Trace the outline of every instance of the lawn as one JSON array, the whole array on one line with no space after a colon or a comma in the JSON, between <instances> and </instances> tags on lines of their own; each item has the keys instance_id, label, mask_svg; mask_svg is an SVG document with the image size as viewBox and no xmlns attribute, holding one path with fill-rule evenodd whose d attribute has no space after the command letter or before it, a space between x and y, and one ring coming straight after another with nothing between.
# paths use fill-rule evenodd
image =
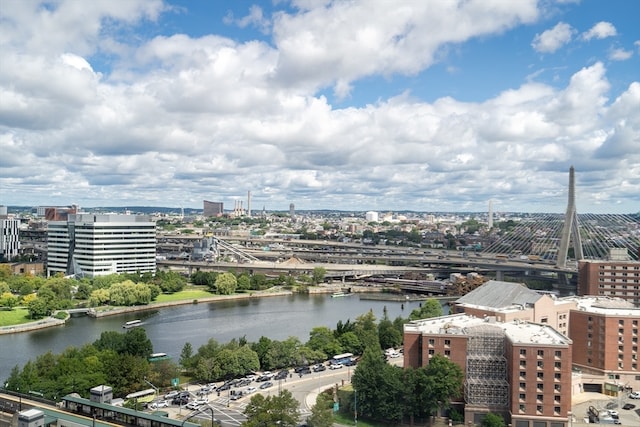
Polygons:
<instances>
[{"instance_id":1,"label":"lawn","mask_svg":"<svg viewBox=\"0 0 640 427\"><path fill-rule=\"evenodd\" d=\"M0 326L17 325L29 322L33 320L29 318L29 314L27 308L15 308L9 311L3 310L0 311Z\"/></svg>"},{"instance_id":2,"label":"lawn","mask_svg":"<svg viewBox=\"0 0 640 427\"><path fill-rule=\"evenodd\" d=\"M159 302L159 303L176 301L187 300L194 300L202 298L206 298L216 296L216 295L201 289L185 289L185 290L171 294L160 294L154 302Z\"/></svg>"}]
</instances>

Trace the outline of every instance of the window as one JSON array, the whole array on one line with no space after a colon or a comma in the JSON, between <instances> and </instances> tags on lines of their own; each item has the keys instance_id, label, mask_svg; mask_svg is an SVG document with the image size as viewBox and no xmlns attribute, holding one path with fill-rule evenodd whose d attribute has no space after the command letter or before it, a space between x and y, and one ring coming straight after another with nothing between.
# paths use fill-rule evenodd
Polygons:
<instances>
[{"instance_id":1,"label":"window","mask_svg":"<svg viewBox=\"0 0 640 427\"><path fill-rule=\"evenodd\" d=\"M536 389L539 391L543 391L544 388L542 383L539 383L536 385Z\"/></svg>"},{"instance_id":2,"label":"window","mask_svg":"<svg viewBox=\"0 0 640 427\"><path fill-rule=\"evenodd\" d=\"M450 341L449 339L445 339L444 342L445 347L451 346L450 345Z\"/></svg>"},{"instance_id":3,"label":"window","mask_svg":"<svg viewBox=\"0 0 640 427\"><path fill-rule=\"evenodd\" d=\"M526 394L524 393L520 393L519 396L519 400L522 401L526 400Z\"/></svg>"},{"instance_id":4,"label":"window","mask_svg":"<svg viewBox=\"0 0 640 427\"><path fill-rule=\"evenodd\" d=\"M430 346L434 346L435 344L435 340L433 339L429 339L428 341L428 345Z\"/></svg>"},{"instance_id":5,"label":"window","mask_svg":"<svg viewBox=\"0 0 640 427\"><path fill-rule=\"evenodd\" d=\"M554 387L554 391L559 393L561 390L561 385L559 384L555 384Z\"/></svg>"},{"instance_id":6,"label":"window","mask_svg":"<svg viewBox=\"0 0 640 427\"><path fill-rule=\"evenodd\" d=\"M526 356L526 349L520 349L519 353L521 357L522 356Z\"/></svg>"},{"instance_id":7,"label":"window","mask_svg":"<svg viewBox=\"0 0 640 427\"><path fill-rule=\"evenodd\" d=\"M537 405L536 408L536 410L538 414L542 414L543 410L543 406L541 405Z\"/></svg>"},{"instance_id":8,"label":"window","mask_svg":"<svg viewBox=\"0 0 640 427\"><path fill-rule=\"evenodd\" d=\"M527 383L521 382L520 381L519 386L521 390L526 389L526 384Z\"/></svg>"},{"instance_id":9,"label":"window","mask_svg":"<svg viewBox=\"0 0 640 427\"><path fill-rule=\"evenodd\" d=\"M554 364L554 368L557 369L561 369L561 362L555 362Z\"/></svg>"},{"instance_id":10,"label":"window","mask_svg":"<svg viewBox=\"0 0 640 427\"><path fill-rule=\"evenodd\" d=\"M557 358L561 358L562 356L562 352L557 350L556 352L555 350L555 357Z\"/></svg>"},{"instance_id":11,"label":"window","mask_svg":"<svg viewBox=\"0 0 640 427\"><path fill-rule=\"evenodd\" d=\"M537 352L537 356L540 357L544 357L544 350L538 350Z\"/></svg>"},{"instance_id":12,"label":"window","mask_svg":"<svg viewBox=\"0 0 640 427\"><path fill-rule=\"evenodd\" d=\"M555 373L554 375L554 379L556 380L560 380L561 378L561 374L559 373Z\"/></svg>"},{"instance_id":13,"label":"window","mask_svg":"<svg viewBox=\"0 0 640 427\"><path fill-rule=\"evenodd\" d=\"M544 378L544 374L543 372L539 372L537 373L537 377L539 380L543 380Z\"/></svg>"},{"instance_id":14,"label":"window","mask_svg":"<svg viewBox=\"0 0 640 427\"><path fill-rule=\"evenodd\" d=\"M435 351L432 349L429 349L428 353L431 357L432 356L435 354Z\"/></svg>"},{"instance_id":15,"label":"window","mask_svg":"<svg viewBox=\"0 0 640 427\"><path fill-rule=\"evenodd\" d=\"M519 363L520 368L526 368L526 361L520 361L520 365Z\"/></svg>"},{"instance_id":16,"label":"window","mask_svg":"<svg viewBox=\"0 0 640 427\"><path fill-rule=\"evenodd\" d=\"M543 395L541 394L537 394L536 398L538 403L542 403L543 401Z\"/></svg>"},{"instance_id":17,"label":"window","mask_svg":"<svg viewBox=\"0 0 640 427\"><path fill-rule=\"evenodd\" d=\"M543 361L538 361L537 363L537 367L538 369L542 369L544 364Z\"/></svg>"}]
</instances>

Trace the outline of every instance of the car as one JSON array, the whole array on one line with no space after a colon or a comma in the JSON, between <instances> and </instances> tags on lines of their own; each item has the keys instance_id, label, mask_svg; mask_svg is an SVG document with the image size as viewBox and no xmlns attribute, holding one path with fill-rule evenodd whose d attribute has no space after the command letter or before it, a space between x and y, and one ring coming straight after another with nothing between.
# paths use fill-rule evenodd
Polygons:
<instances>
[{"instance_id":1,"label":"car","mask_svg":"<svg viewBox=\"0 0 640 427\"><path fill-rule=\"evenodd\" d=\"M224 384L217 388L217 392L229 390L231 388L231 384L229 383L224 383Z\"/></svg>"},{"instance_id":2,"label":"car","mask_svg":"<svg viewBox=\"0 0 640 427\"><path fill-rule=\"evenodd\" d=\"M189 403L189 398L185 397L182 397L178 396L179 397L175 397L172 401L172 404L181 406Z\"/></svg>"},{"instance_id":3,"label":"car","mask_svg":"<svg viewBox=\"0 0 640 427\"><path fill-rule=\"evenodd\" d=\"M635 408L636 407L635 405L630 403L626 403L622 408L622 409L627 410L631 410Z\"/></svg>"},{"instance_id":4,"label":"car","mask_svg":"<svg viewBox=\"0 0 640 427\"><path fill-rule=\"evenodd\" d=\"M608 414L614 418L618 417L619 415L618 411L614 410L607 410Z\"/></svg>"},{"instance_id":5,"label":"car","mask_svg":"<svg viewBox=\"0 0 640 427\"><path fill-rule=\"evenodd\" d=\"M273 383L269 381L265 382L262 383L259 388L261 389L265 389L270 387L273 386Z\"/></svg>"},{"instance_id":6,"label":"car","mask_svg":"<svg viewBox=\"0 0 640 427\"><path fill-rule=\"evenodd\" d=\"M248 387L244 390L244 394L249 394L253 393L257 391L256 387Z\"/></svg>"},{"instance_id":7,"label":"car","mask_svg":"<svg viewBox=\"0 0 640 427\"><path fill-rule=\"evenodd\" d=\"M193 402L189 402L186 406L187 409L195 410L199 408L202 405L196 403L194 400Z\"/></svg>"},{"instance_id":8,"label":"car","mask_svg":"<svg viewBox=\"0 0 640 427\"><path fill-rule=\"evenodd\" d=\"M164 398L167 399L172 399L178 396L179 395L179 391L173 390L175 391L171 391L164 395Z\"/></svg>"},{"instance_id":9,"label":"car","mask_svg":"<svg viewBox=\"0 0 640 427\"><path fill-rule=\"evenodd\" d=\"M638 391L630 393L629 398L632 399L640 399L640 392L636 392Z\"/></svg>"},{"instance_id":10,"label":"car","mask_svg":"<svg viewBox=\"0 0 640 427\"><path fill-rule=\"evenodd\" d=\"M191 403L193 403L197 405L203 405L208 404L208 400L204 398L200 398L195 400Z\"/></svg>"},{"instance_id":11,"label":"car","mask_svg":"<svg viewBox=\"0 0 640 427\"><path fill-rule=\"evenodd\" d=\"M329 367L329 369L333 370L340 369L344 366L341 364L331 364Z\"/></svg>"},{"instance_id":12,"label":"car","mask_svg":"<svg viewBox=\"0 0 640 427\"><path fill-rule=\"evenodd\" d=\"M238 387L243 387L248 385L251 384L252 381L246 378L241 380L235 385Z\"/></svg>"},{"instance_id":13,"label":"car","mask_svg":"<svg viewBox=\"0 0 640 427\"><path fill-rule=\"evenodd\" d=\"M230 401L231 400L235 401L241 399L243 395L243 392L241 391L233 391L230 397Z\"/></svg>"},{"instance_id":14,"label":"car","mask_svg":"<svg viewBox=\"0 0 640 427\"><path fill-rule=\"evenodd\" d=\"M286 379L289 375L289 371L287 370L283 370L279 372L278 372L274 378L274 379L279 380Z\"/></svg>"},{"instance_id":15,"label":"car","mask_svg":"<svg viewBox=\"0 0 640 427\"><path fill-rule=\"evenodd\" d=\"M320 364L316 365L315 365L313 369L314 372L318 372L325 371L326 369L326 367L324 365Z\"/></svg>"},{"instance_id":16,"label":"car","mask_svg":"<svg viewBox=\"0 0 640 427\"><path fill-rule=\"evenodd\" d=\"M148 408L153 410L156 409L161 408L165 408L169 406L168 402L165 400L161 400L159 401L151 402L148 406Z\"/></svg>"}]
</instances>

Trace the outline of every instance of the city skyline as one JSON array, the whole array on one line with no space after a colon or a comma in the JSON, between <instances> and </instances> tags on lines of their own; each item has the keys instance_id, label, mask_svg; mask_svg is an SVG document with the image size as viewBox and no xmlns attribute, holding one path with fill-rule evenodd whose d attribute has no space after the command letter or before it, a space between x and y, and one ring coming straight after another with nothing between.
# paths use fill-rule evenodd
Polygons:
<instances>
[{"instance_id":1,"label":"city skyline","mask_svg":"<svg viewBox=\"0 0 640 427\"><path fill-rule=\"evenodd\" d=\"M4 57L0 65L0 205L159 206L201 208L203 200L217 200L231 206L251 194L253 210L287 210L292 202L298 210L458 212L487 212L490 200L495 212L564 212L567 206L569 166L575 166L577 213L637 213L640 209L640 33L634 20L634 5L624 1L529 0L518 2L385 2L359 1L191 2L187 1L29 2L6 0L0 10L0 45Z\"/></svg>"}]
</instances>

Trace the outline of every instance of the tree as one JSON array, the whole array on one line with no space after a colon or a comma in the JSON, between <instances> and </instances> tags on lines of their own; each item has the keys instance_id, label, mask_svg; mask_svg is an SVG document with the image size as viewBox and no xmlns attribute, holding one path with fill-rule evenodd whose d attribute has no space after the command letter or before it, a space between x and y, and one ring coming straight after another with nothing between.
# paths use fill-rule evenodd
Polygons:
<instances>
[{"instance_id":1,"label":"tree","mask_svg":"<svg viewBox=\"0 0 640 427\"><path fill-rule=\"evenodd\" d=\"M215 281L215 286L218 294L226 295L230 295L234 293L237 287L237 280L234 274L227 272L219 275L218 276Z\"/></svg>"},{"instance_id":2,"label":"tree","mask_svg":"<svg viewBox=\"0 0 640 427\"><path fill-rule=\"evenodd\" d=\"M310 338L306 345L312 349L323 352L326 355L333 355L342 353L342 347L339 342L335 337L332 331L327 327L322 326L320 327L314 327L310 333Z\"/></svg>"},{"instance_id":3,"label":"tree","mask_svg":"<svg viewBox=\"0 0 640 427\"><path fill-rule=\"evenodd\" d=\"M326 269L322 267L315 267L312 273L311 282L313 285L317 285L323 281L326 273Z\"/></svg>"},{"instance_id":4,"label":"tree","mask_svg":"<svg viewBox=\"0 0 640 427\"><path fill-rule=\"evenodd\" d=\"M420 308L414 309L409 316L409 320L415 320L443 316L443 311L442 306L438 300L431 298L423 302Z\"/></svg>"},{"instance_id":5,"label":"tree","mask_svg":"<svg viewBox=\"0 0 640 427\"><path fill-rule=\"evenodd\" d=\"M17 305L18 303L18 297L17 297L10 292L4 292L0 297L0 306L3 306L7 307L11 309Z\"/></svg>"},{"instance_id":6,"label":"tree","mask_svg":"<svg viewBox=\"0 0 640 427\"><path fill-rule=\"evenodd\" d=\"M319 394L316 400L316 404L311 409L311 414L307 420L307 425L311 427L329 427L333 426L334 419L333 412L333 397L325 392Z\"/></svg>"},{"instance_id":7,"label":"tree","mask_svg":"<svg viewBox=\"0 0 640 427\"><path fill-rule=\"evenodd\" d=\"M482 420L481 425L483 427L505 427L505 423L504 419L499 415L490 412L486 414Z\"/></svg>"},{"instance_id":8,"label":"tree","mask_svg":"<svg viewBox=\"0 0 640 427\"><path fill-rule=\"evenodd\" d=\"M181 352L179 361L181 366L186 369L192 368L193 356L193 350L192 346L190 342L186 342L183 347Z\"/></svg>"},{"instance_id":9,"label":"tree","mask_svg":"<svg viewBox=\"0 0 640 427\"><path fill-rule=\"evenodd\" d=\"M253 395L244 412L248 419L241 425L247 427L278 426L283 427L295 427L300 417L299 410L299 402L292 396L291 392L285 389L280 392L277 396L271 396L265 397L260 394Z\"/></svg>"},{"instance_id":10,"label":"tree","mask_svg":"<svg viewBox=\"0 0 640 427\"><path fill-rule=\"evenodd\" d=\"M433 414L437 408L449 408L451 398L457 397L461 396L463 388L464 375L462 370L459 366L442 355L436 354L430 360L428 365L424 368L426 373L427 381L424 387L430 390L430 402L426 402L425 407L429 408Z\"/></svg>"}]
</instances>

